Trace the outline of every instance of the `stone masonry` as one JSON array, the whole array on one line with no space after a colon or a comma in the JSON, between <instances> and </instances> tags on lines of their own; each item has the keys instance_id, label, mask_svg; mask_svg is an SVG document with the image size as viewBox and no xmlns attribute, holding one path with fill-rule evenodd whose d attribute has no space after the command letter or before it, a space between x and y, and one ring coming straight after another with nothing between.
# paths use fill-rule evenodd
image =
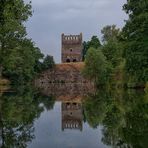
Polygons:
<instances>
[{"instance_id":1,"label":"stone masonry","mask_svg":"<svg viewBox=\"0 0 148 148\"><path fill-rule=\"evenodd\" d=\"M62 63L75 62L81 62L82 60L82 52L83 48L82 37L82 33L79 34L81 35L66 35L62 34L61 40L62 44L61 57Z\"/></svg>"},{"instance_id":2,"label":"stone masonry","mask_svg":"<svg viewBox=\"0 0 148 148\"><path fill-rule=\"evenodd\" d=\"M82 71L84 67L84 63L80 62L78 63L72 63L56 64L56 67L52 70L48 70L43 72L35 81L35 86L41 89L43 94L50 95L52 94L53 95L57 96L57 98L64 98L64 96L70 96L67 98L71 98L70 100L73 98L77 98L77 96L84 96L82 95L91 92L93 92L95 88L93 82L83 77L82 72Z\"/></svg>"}]
</instances>

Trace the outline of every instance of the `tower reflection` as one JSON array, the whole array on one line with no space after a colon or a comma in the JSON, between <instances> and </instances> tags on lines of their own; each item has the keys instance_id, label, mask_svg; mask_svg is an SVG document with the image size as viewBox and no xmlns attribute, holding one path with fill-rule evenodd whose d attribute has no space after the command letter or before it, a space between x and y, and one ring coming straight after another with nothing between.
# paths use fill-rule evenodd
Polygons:
<instances>
[{"instance_id":1,"label":"tower reflection","mask_svg":"<svg viewBox=\"0 0 148 148\"><path fill-rule=\"evenodd\" d=\"M69 129L78 130L82 131L83 127L83 121L82 123L83 119L82 108L82 104L80 102L66 101L64 102L62 102L61 110L63 111L61 111L62 117L62 131L66 130L64 129Z\"/></svg>"}]
</instances>

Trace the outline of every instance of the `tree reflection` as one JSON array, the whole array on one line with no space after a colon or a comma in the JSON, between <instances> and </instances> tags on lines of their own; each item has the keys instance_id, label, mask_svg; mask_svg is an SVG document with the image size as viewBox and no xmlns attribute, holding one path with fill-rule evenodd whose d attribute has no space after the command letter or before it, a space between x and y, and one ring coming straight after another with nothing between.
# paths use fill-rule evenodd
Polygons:
<instances>
[{"instance_id":1,"label":"tree reflection","mask_svg":"<svg viewBox=\"0 0 148 148\"><path fill-rule=\"evenodd\" d=\"M96 128L99 124L103 125L102 134L103 132L102 142L107 145L115 147L131 147L144 148L148 147L147 138L148 140L148 103L146 95L141 91L131 91L133 90L125 91L121 90L117 90L115 91L110 91L104 92L100 91L95 94L97 95L92 95L86 98L86 99L83 104L84 108L84 112L86 117L87 122L93 127Z\"/></svg>"},{"instance_id":2,"label":"tree reflection","mask_svg":"<svg viewBox=\"0 0 148 148\"><path fill-rule=\"evenodd\" d=\"M96 128L97 128L98 125L102 123L103 118L104 120L104 116L105 116L108 109L108 101L109 103L108 93L104 93L103 91L99 91L94 94L88 95L83 102L84 115L86 119L86 120L89 124L91 127Z\"/></svg>"},{"instance_id":3,"label":"tree reflection","mask_svg":"<svg viewBox=\"0 0 148 148\"><path fill-rule=\"evenodd\" d=\"M7 93L3 94L0 98L0 147L5 148L17 147L18 148L26 148L28 143L32 141L33 138L35 138L34 133L34 123L35 119L39 117L41 112L44 110L44 107L39 104L43 103L46 109L51 109L54 103L54 99L48 106L47 98L44 97L46 96L40 96L40 94L32 89L31 87L25 87L23 88L19 88L16 93Z\"/></svg>"}]
</instances>

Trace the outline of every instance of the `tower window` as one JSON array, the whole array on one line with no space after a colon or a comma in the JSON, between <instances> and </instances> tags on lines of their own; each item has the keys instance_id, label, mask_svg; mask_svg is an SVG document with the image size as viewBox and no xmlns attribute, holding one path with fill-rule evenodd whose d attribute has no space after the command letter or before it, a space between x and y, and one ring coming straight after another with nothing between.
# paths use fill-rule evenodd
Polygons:
<instances>
[{"instance_id":1,"label":"tower window","mask_svg":"<svg viewBox=\"0 0 148 148\"><path fill-rule=\"evenodd\" d=\"M73 62L77 62L77 60L75 59L73 59Z\"/></svg>"},{"instance_id":2,"label":"tower window","mask_svg":"<svg viewBox=\"0 0 148 148\"><path fill-rule=\"evenodd\" d=\"M66 59L66 62L69 63L70 61L70 59Z\"/></svg>"}]
</instances>

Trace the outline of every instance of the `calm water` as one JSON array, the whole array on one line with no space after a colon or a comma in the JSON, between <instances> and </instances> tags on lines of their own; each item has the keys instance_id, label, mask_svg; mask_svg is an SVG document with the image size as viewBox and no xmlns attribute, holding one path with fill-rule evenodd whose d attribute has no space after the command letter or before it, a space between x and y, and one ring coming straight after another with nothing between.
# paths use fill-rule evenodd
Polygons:
<instances>
[{"instance_id":1,"label":"calm water","mask_svg":"<svg viewBox=\"0 0 148 148\"><path fill-rule=\"evenodd\" d=\"M54 93L49 90L35 91L33 89L26 87L28 88L21 88L15 93L11 92L1 94L0 99L0 146L3 148L50 148L104 148L108 147L127 148L148 148L148 94L146 94L142 91L125 90L100 90L90 93L83 92L79 93L76 91L72 90L67 95L63 92L59 93L56 89Z\"/></svg>"}]
</instances>

